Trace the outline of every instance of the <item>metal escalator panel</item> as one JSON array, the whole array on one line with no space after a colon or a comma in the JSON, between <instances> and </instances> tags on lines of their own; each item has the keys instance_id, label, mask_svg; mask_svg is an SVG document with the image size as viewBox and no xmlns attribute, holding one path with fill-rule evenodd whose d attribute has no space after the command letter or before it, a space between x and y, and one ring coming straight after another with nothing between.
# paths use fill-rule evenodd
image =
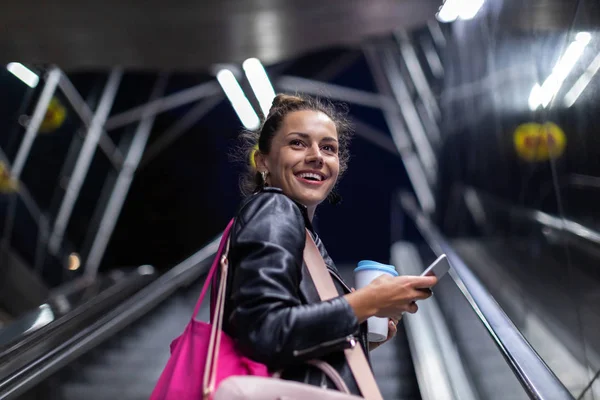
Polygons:
<instances>
[{"instance_id":1,"label":"metal escalator panel","mask_svg":"<svg viewBox=\"0 0 600 400\"><path fill-rule=\"evenodd\" d=\"M510 287L500 278L501 274L484 277L489 266L502 257L492 257L466 256L473 248L470 242L459 251L460 243L448 241L428 216L420 210L411 194L404 192L399 195L399 202L404 212L412 221L425 242L421 253L425 266L441 254L446 254L452 267L434 288L435 297L454 339L464 366L469 370L469 375L476 387L480 398L485 399L527 398L536 399L574 399L574 394L549 366L523 334L523 325L519 324L518 313L511 312L508 304L498 300L503 293L507 299L522 296L527 299L522 305L533 298L526 287ZM546 284L546 291L552 291L541 273L538 280L542 289ZM528 324L532 321L544 323L544 315L533 315ZM501 245L497 250L500 255L510 252L510 248ZM520 265L519 255L510 265ZM591 392L581 399L594 399Z\"/></svg>"},{"instance_id":2,"label":"metal escalator panel","mask_svg":"<svg viewBox=\"0 0 600 400\"><path fill-rule=\"evenodd\" d=\"M539 241L522 238L495 237L483 240L463 239L453 241L453 246L493 296L535 350L575 397L580 397L600 367L600 277L587 268L585 261L573 253L568 255ZM595 381L581 399L600 399L600 382Z\"/></svg>"},{"instance_id":3,"label":"metal escalator panel","mask_svg":"<svg viewBox=\"0 0 600 400\"><path fill-rule=\"evenodd\" d=\"M127 389L121 387L121 391L134 391L135 382L142 382L141 387L152 381L147 390L151 391L158 377L130 365L123 360L111 362L101 358L111 353L134 354L133 359L139 359L141 353L153 361L142 365L160 372L168 359L170 341L183 330L184 322L180 327L176 322L178 315L186 321L191 315L200 287L184 290L199 281L206 272L217 250L220 239L220 235L197 252L156 279L148 280L135 277L128 279L121 285L115 284L32 333L17 337L2 349L0 356L0 399L61 399L68 395L63 389L76 379L82 379L84 386L96 381L102 381L102 386L119 388L123 377L127 377ZM102 376L97 380L85 377L94 369L99 369L98 374L112 374L120 379L117 383L105 380ZM177 333L168 340L163 337L156 337L153 331L157 327L168 329L172 327ZM167 307L163 318L159 312L155 324L144 328L153 311ZM137 337L133 334L135 325L144 336ZM147 269L143 266L137 269L139 274L146 275ZM116 343L116 349L103 347L107 343ZM183 296L184 304L176 304L176 299ZM159 346L163 349L163 359L160 359L160 352L156 350ZM192 293L192 299L186 298L184 293ZM138 341L147 345L138 347ZM93 355L100 359L96 364ZM155 339L161 343L152 344Z\"/></svg>"},{"instance_id":4,"label":"metal escalator panel","mask_svg":"<svg viewBox=\"0 0 600 400\"><path fill-rule=\"evenodd\" d=\"M464 367L473 386L477 392L478 398L488 400L525 399L529 398L502 355L477 314L454 281L447 276L443 279L434 288L434 296L451 333L453 341L458 350ZM420 247L419 252L427 266L436 258L429 248Z\"/></svg>"},{"instance_id":5,"label":"metal escalator panel","mask_svg":"<svg viewBox=\"0 0 600 400\"><path fill-rule=\"evenodd\" d=\"M180 335L192 314L203 280L196 283L175 293L152 311L99 346L74 361L29 391L19 397L20 400L46 399L51 400L104 400L108 399L147 400L151 393L170 355L169 345L174 338ZM207 321L208 317L208 304L200 310L199 318Z\"/></svg>"},{"instance_id":6,"label":"metal escalator panel","mask_svg":"<svg viewBox=\"0 0 600 400\"><path fill-rule=\"evenodd\" d=\"M529 399L528 395L517 379L478 315L450 275L445 275L433 289L434 295L430 299L419 302L419 310L415 315L405 314L403 318L408 334L422 397L426 400L481 399L490 400L499 399ZM396 242L392 247L392 261L403 275L418 275L437 258L429 247L408 242Z\"/></svg>"}]
</instances>

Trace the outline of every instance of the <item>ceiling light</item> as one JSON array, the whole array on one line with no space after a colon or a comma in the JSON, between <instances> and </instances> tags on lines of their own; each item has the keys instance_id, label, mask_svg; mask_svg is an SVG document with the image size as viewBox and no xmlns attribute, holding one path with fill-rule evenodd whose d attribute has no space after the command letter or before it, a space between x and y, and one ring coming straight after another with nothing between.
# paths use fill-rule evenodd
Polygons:
<instances>
[{"instance_id":1,"label":"ceiling light","mask_svg":"<svg viewBox=\"0 0 600 400\"><path fill-rule=\"evenodd\" d=\"M245 61L242 66L258 101L264 116L267 116L271 107L275 94L274 90L265 69L260 61L255 58L250 58Z\"/></svg>"},{"instance_id":2,"label":"ceiling light","mask_svg":"<svg viewBox=\"0 0 600 400\"><path fill-rule=\"evenodd\" d=\"M22 64L17 62L12 62L7 65L7 70L23 82L32 88L36 87L39 81L39 76Z\"/></svg>"},{"instance_id":3,"label":"ceiling light","mask_svg":"<svg viewBox=\"0 0 600 400\"><path fill-rule=\"evenodd\" d=\"M477 14L483 5L485 0L446 0L437 14L436 17L440 22L452 22L458 19L466 20L473 19Z\"/></svg>"},{"instance_id":4,"label":"ceiling light","mask_svg":"<svg viewBox=\"0 0 600 400\"><path fill-rule=\"evenodd\" d=\"M531 91L529 99L529 106L531 110L535 110L540 106L547 107L560 89L564 81L574 66L581 56L591 37L589 33L585 32L580 32L573 41L569 45L554 67L551 74L545 80L541 87L536 83Z\"/></svg>"},{"instance_id":5,"label":"ceiling light","mask_svg":"<svg viewBox=\"0 0 600 400\"><path fill-rule=\"evenodd\" d=\"M247 129L253 130L258 128L260 124L260 121L255 111L243 91L233 73L228 69L222 69L217 74L217 79L222 88L243 125Z\"/></svg>"}]
</instances>

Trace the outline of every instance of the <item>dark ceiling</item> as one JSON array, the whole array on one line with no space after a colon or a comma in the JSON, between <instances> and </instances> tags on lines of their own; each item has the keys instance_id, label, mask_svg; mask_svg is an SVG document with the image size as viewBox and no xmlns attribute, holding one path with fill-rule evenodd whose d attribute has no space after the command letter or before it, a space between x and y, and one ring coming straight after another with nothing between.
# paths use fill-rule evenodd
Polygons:
<instances>
[{"instance_id":1,"label":"dark ceiling","mask_svg":"<svg viewBox=\"0 0 600 400\"><path fill-rule=\"evenodd\" d=\"M3 2L0 18L0 56L3 62L18 61L33 63L55 63L65 70L109 67L119 65L135 69L171 69L186 70L203 69L216 63L239 62L249 57L258 57L267 65L300 55L306 52L337 45L355 44L369 36L385 34L399 28L409 29L422 25L434 16L443 0L216 0L167 2L163 0L128 1L122 0L90 0L41 2L37 0Z\"/></svg>"}]
</instances>

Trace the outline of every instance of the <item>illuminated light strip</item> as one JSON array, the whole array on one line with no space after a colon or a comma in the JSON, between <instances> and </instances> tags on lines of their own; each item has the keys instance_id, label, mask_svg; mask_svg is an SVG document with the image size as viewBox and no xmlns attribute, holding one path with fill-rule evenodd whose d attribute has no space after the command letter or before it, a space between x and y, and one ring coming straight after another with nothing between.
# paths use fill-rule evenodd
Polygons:
<instances>
[{"instance_id":1,"label":"illuminated light strip","mask_svg":"<svg viewBox=\"0 0 600 400\"><path fill-rule=\"evenodd\" d=\"M580 96L591 81L594 76L600 68L600 52L593 60L585 71L575 83L571 89L567 92L564 98L564 105L567 107L571 107L576 101Z\"/></svg>"},{"instance_id":2,"label":"illuminated light strip","mask_svg":"<svg viewBox=\"0 0 600 400\"><path fill-rule=\"evenodd\" d=\"M271 107L273 100L275 97L275 92L265 69L259 60L255 58L250 58L245 61L242 66L258 101L264 116L267 116Z\"/></svg>"},{"instance_id":3,"label":"illuminated light strip","mask_svg":"<svg viewBox=\"0 0 600 400\"><path fill-rule=\"evenodd\" d=\"M217 79L222 88L243 125L247 129L253 130L258 128L260 124L260 121L255 111L243 91L233 73L227 69L222 69L217 74Z\"/></svg>"},{"instance_id":4,"label":"illuminated light strip","mask_svg":"<svg viewBox=\"0 0 600 400\"><path fill-rule=\"evenodd\" d=\"M591 35L587 32L579 32L574 41L570 43L565 52L557 62L551 73L541 86L536 83L533 87L531 91L528 103L531 110L535 110L540 106L547 107L558 92L567 76L581 56L585 48L591 39Z\"/></svg>"},{"instance_id":5,"label":"illuminated light strip","mask_svg":"<svg viewBox=\"0 0 600 400\"><path fill-rule=\"evenodd\" d=\"M8 71L12 73L12 74L30 87L35 88L39 82L39 76L29 69L22 64L17 62L11 62L6 67Z\"/></svg>"},{"instance_id":6,"label":"illuminated light strip","mask_svg":"<svg viewBox=\"0 0 600 400\"><path fill-rule=\"evenodd\" d=\"M436 15L436 18L441 22L452 22L457 19L468 20L474 18L484 4L484 0L446 0L442 7Z\"/></svg>"}]
</instances>

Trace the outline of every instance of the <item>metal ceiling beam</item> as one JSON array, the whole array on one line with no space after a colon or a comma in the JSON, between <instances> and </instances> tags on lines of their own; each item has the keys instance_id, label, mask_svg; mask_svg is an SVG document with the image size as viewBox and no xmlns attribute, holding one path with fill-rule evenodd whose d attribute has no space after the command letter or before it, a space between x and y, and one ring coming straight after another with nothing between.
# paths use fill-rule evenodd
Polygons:
<instances>
[{"instance_id":1,"label":"metal ceiling beam","mask_svg":"<svg viewBox=\"0 0 600 400\"><path fill-rule=\"evenodd\" d=\"M391 137L385 133L356 118L350 118L351 122L355 129L355 134L360 137L395 156L399 157L400 155L399 151Z\"/></svg>"},{"instance_id":2,"label":"metal ceiling beam","mask_svg":"<svg viewBox=\"0 0 600 400\"><path fill-rule=\"evenodd\" d=\"M204 99L196 105L181 118L166 130L147 150L139 165L138 170L140 170L145 167L148 163L180 137L224 99L223 95L218 95L211 98L206 98Z\"/></svg>"},{"instance_id":3,"label":"metal ceiling beam","mask_svg":"<svg viewBox=\"0 0 600 400\"><path fill-rule=\"evenodd\" d=\"M310 95L326 97L327 98L363 106L382 109L393 109L398 110L398 106L393 98L379 94L346 87L310 79L288 76L283 76L275 80L274 85L278 88L290 92L303 92Z\"/></svg>"},{"instance_id":4,"label":"metal ceiling beam","mask_svg":"<svg viewBox=\"0 0 600 400\"><path fill-rule=\"evenodd\" d=\"M105 128L108 131L121 127L140 120L145 114L147 109L155 115L198 100L221 93L221 89L217 81L212 80L207 82L188 88L164 97L157 99L124 112L113 116L106 121Z\"/></svg>"},{"instance_id":5,"label":"metal ceiling beam","mask_svg":"<svg viewBox=\"0 0 600 400\"><path fill-rule=\"evenodd\" d=\"M120 68L115 68L110 74L98 107L85 137L83 145L80 151L64 197L55 221L49 242L49 249L52 254L56 255L59 251L66 228L90 165L105 123L112 107L123 73Z\"/></svg>"},{"instance_id":6,"label":"metal ceiling beam","mask_svg":"<svg viewBox=\"0 0 600 400\"><path fill-rule=\"evenodd\" d=\"M69 79L64 73L61 73L61 77L59 81L58 86L67 99L71 104L73 108L83 122L87 129L89 129L94 116L93 112ZM103 129L99 138L98 144L107 156L115 168L119 168L123 162L123 156L114 143Z\"/></svg>"},{"instance_id":7,"label":"metal ceiling beam","mask_svg":"<svg viewBox=\"0 0 600 400\"><path fill-rule=\"evenodd\" d=\"M381 51L381 63L387 83L400 106L400 110L407 127L408 133L412 139L417 153L420 159L429 182L434 184L437 171L437 161L434 152L414 103L411 98L404 80L400 71L392 49L387 46Z\"/></svg>"},{"instance_id":8,"label":"metal ceiling beam","mask_svg":"<svg viewBox=\"0 0 600 400\"><path fill-rule=\"evenodd\" d=\"M402 30L394 34L398 43L401 54L413 83L426 108L430 118L434 121L437 121L440 117L440 110L435 97L428 83L419 61L414 47L406 31Z\"/></svg>"},{"instance_id":9,"label":"metal ceiling beam","mask_svg":"<svg viewBox=\"0 0 600 400\"><path fill-rule=\"evenodd\" d=\"M392 137L400 155L406 171L422 210L426 213L432 213L435 209L435 202L432 190L429 184L428 179L422 164L412 148L412 143L401 119L398 111L394 111L390 108L383 110L384 117L392 135ZM372 45L365 45L363 50L368 63L376 85L380 93L384 96L393 96L392 90L388 81L379 55L376 48Z\"/></svg>"},{"instance_id":10,"label":"metal ceiling beam","mask_svg":"<svg viewBox=\"0 0 600 400\"><path fill-rule=\"evenodd\" d=\"M51 67L47 73L46 82L39 98L32 116L29 122L24 136L21 143L13 164L12 175L15 179L19 179L37 134L42 123L51 100L55 92L60 79L61 73L59 68Z\"/></svg>"},{"instance_id":11,"label":"metal ceiling beam","mask_svg":"<svg viewBox=\"0 0 600 400\"><path fill-rule=\"evenodd\" d=\"M315 80L328 82L344 71L348 68L355 62L356 62L361 55L360 51L352 51L347 52L330 63L318 73L314 77Z\"/></svg>"},{"instance_id":12,"label":"metal ceiling beam","mask_svg":"<svg viewBox=\"0 0 600 400\"><path fill-rule=\"evenodd\" d=\"M444 48L447 44L446 38L438 22L434 19L430 19L427 23L427 28L435 43L439 48Z\"/></svg>"},{"instance_id":13,"label":"metal ceiling beam","mask_svg":"<svg viewBox=\"0 0 600 400\"><path fill-rule=\"evenodd\" d=\"M102 259L104 255L111 236L113 232L120 214L135 173L147 143L156 115L155 109L159 103L149 102L135 133L126 155L125 161L120 171L110 197L106 205L97 231L91 246L85 265L85 275L91 279L95 279ZM162 94L166 87L168 80L167 75L163 75L158 78L150 98L154 99Z\"/></svg>"}]
</instances>

